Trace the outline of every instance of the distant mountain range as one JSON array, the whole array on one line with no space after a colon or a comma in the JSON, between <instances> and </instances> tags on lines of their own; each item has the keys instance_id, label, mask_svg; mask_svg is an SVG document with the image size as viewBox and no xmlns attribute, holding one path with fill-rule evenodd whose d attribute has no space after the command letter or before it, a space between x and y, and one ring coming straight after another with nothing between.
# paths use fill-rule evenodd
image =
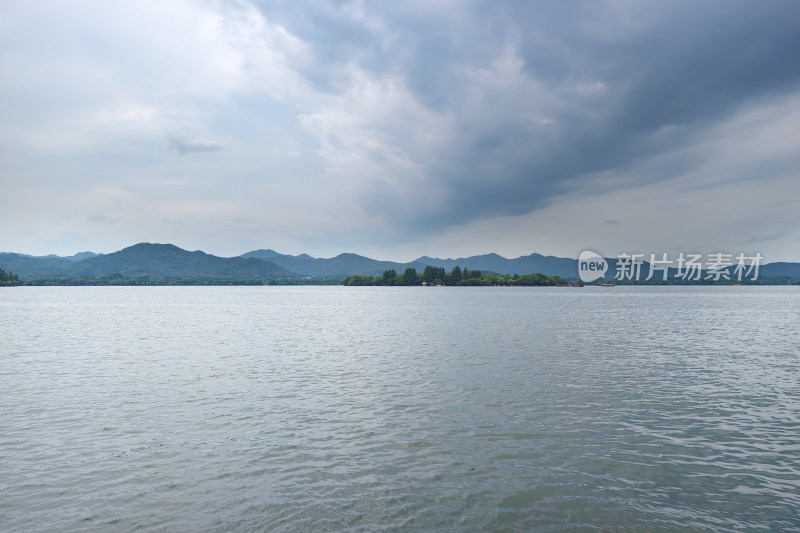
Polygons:
<instances>
[{"instance_id":1,"label":"distant mountain range","mask_svg":"<svg viewBox=\"0 0 800 533\"><path fill-rule=\"evenodd\" d=\"M253 258L222 258L199 251L190 252L169 244L141 243L111 254L101 255L83 252L83 259L73 257L63 258L51 256L39 257L9 253L0 253L0 268L16 274L22 279L98 276L107 276L118 273L126 277L148 276L153 278L200 279L242 279L265 280L281 278L296 278L300 276L273 263Z\"/></svg>"},{"instance_id":2,"label":"distant mountain range","mask_svg":"<svg viewBox=\"0 0 800 533\"><path fill-rule=\"evenodd\" d=\"M338 279L353 275L381 275L385 270L394 269L399 275L410 266L421 272L429 265L451 271L455 266L500 274L519 275L537 273L573 279L577 278L577 260L537 254L508 259L494 253L455 259L440 259L424 256L408 263L381 261L350 253L344 253L332 258L315 258L307 254L293 255L282 254L270 249L253 250L238 257L224 258L197 251L191 252L170 244L141 243L110 254L96 254L92 252L82 252L69 257L49 256L34 256L12 253L0 253L0 268L18 275L22 279L103 276L118 274L127 277L147 276L153 278L200 279L204 280L239 279L259 280L311 278ZM761 265L759 277L774 277L800 279L800 263L779 262ZM608 278L614 277L616 260L608 259ZM645 276L649 268L646 264L642 271Z\"/></svg>"},{"instance_id":3,"label":"distant mountain range","mask_svg":"<svg viewBox=\"0 0 800 533\"><path fill-rule=\"evenodd\" d=\"M412 267L421 272L429 263L423 263L418 260L410 263L400 263L388 261L381 261L350 253L344 253L329 259L314 258L306 254L294 256L281 254L271 250L255 250L242 255L241 258L253 258L268 261L304 276L319 278L340 278L352 275L381 275L385 270L394 269L401 274L405 268Z\"/></svg>"}]
</instances>

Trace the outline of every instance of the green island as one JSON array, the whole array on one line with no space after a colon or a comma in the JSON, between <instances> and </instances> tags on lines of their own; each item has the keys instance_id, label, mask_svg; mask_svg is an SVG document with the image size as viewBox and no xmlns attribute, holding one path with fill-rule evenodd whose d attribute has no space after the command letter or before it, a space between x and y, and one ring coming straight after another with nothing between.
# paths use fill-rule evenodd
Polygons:
<instances>
[{"instance_id":1,"label":"green island","mask_svg":"<svg viewBox=\"0 0 800 533\"><path fill-rule=\"evenodd\" d=\"M349 286L481 286L556 286L568 283L564 278L536 273L520 275L502 275L475 270L469 271L466 267L462 270L458 265L449 273L442 267L426 266L424 272L420 274L412 267L406 268L403 274L399 274L393 269L386 270L382 276L356 275L347 277L342 280L342 285Z\"/></svg>"}]
</instances>

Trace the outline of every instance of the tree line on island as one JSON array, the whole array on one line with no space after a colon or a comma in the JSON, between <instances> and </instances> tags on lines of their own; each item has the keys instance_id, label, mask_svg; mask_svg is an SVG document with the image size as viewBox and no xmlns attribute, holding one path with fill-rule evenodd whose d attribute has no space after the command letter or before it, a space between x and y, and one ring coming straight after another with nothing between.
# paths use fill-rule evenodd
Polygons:
<instances>
[{"instance_id":1,"label":"tree line on island","mask_svg":"<svg viewBox=\"0 0 800 533\"><path fill-rule=\"evenodd\" d=\"M17 275L10 272L6 272L0 267L0 286L15 286L19 284L19 279Z\"/></svg>"},{"instance_id":2,"label":"tree line on island","mask_svg":"<svg viewBox=\"0 0 800 533\"><path fill-rule=\"evenodd\" d=\"M341 283L346 286L417 286L422 285L435 286L556 286L568 283L563 277L540 274L503 275L474 270L470 271L466 268L462 269L458 266L454 267L449 273L442 267L427 266L421 274L413 267L406 268L403 274L399 274L393 269L386 270L382 276L357 275L345 277Z\"/></svg>"}]
</instances>

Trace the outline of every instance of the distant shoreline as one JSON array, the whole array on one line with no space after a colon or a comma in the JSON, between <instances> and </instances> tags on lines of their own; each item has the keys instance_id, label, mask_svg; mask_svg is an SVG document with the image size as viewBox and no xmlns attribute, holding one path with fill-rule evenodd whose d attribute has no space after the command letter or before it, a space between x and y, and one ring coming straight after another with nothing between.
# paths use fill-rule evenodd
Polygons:
<instances>
[{"instance_id":1,"label":"distant shoreline","mask_svg":"<svg viewBox=\"0 0 800 533\"><path fill-rule=\"evenodd\" d=\"M285 280L239 280L185 279L118 279L111 282L91 279L82 280L53 278L49 279L21 280L18 282L0 283L0 287L60 287L72 286L91 287L172 286L319 286L404 287L437 288L460 287L545 287L568 288L606 288L636 286L649 286L672 287L697 286L707 287L712 286L742 287L759 286L800 286L800 280L769 279L744 282L717 282L707 281L685 282L629 282L609 281L607 285L586 282L582 287L576 282L572 285L564 284L482 283L450 284L439 284L391 285L367 283L345 283L341 280L327 279Z\"/></svg>"}]
</instances>

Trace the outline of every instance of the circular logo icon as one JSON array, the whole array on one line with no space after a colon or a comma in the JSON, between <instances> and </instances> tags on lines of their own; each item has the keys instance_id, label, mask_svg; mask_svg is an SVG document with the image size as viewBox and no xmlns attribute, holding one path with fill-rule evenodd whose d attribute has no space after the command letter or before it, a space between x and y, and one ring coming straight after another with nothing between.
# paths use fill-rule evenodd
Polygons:
<instances>
[{"instance_id":1,"label":"circular logo icon","mask_svg":"<svg viewBox=\"0 0 800 533\"><path fill-rule=\"evenodd\" d=\"M605 259L597 253L591 250L585 250L580 253L578 260L578 273L581 280L586 283L594 281L604 276L608 269L608 265Z\"/></svg>"}]
</instances>

